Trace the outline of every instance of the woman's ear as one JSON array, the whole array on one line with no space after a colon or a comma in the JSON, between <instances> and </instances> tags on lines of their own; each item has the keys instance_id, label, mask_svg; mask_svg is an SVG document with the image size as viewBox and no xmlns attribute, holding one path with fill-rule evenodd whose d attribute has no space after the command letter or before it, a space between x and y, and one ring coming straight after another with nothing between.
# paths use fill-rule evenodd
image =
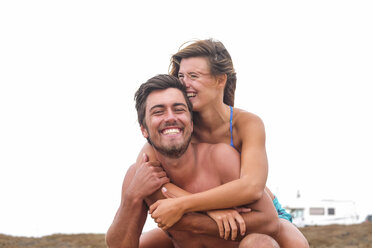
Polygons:
<instances>
[{"instance_id":1,"label":"woman's ear","mask_svg":"<svg viewBox=\"0 0 372 248\"><path fill-rule=\"evenodd\" d=\"M141 130L141 131L143 135L146 139L150 136L149 135L146 128L142 125L140 126Z\"/></svg>"},{"instance_id":2,"label":"woman's ear","mask_svg":"<svg viewBox=\"0 0 372 248\"><path fill-rule=\"evenodd\" d=\"M217 77L217 81L218 85L222 87L224 90L227 80L227 74L221 74L223 75L218 75Z\"/></svg>"}]
</instances>

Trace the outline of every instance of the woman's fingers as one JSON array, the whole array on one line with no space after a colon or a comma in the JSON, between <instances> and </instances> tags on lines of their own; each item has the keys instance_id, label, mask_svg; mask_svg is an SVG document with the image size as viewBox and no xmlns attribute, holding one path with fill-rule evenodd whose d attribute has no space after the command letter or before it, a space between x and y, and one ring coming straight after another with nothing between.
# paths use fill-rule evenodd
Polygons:
<instances>
[{"instance_id":1,"label":"woman's fingers","mask_svg":"<svg viewBox=\"0 0 372 248\"><path fill-rule=\"evenodd\" d=\"M167 187L162 187L161 191L164 197L169 198L176 198L176 195L173 194L169 192L166 188Z\"/></svg>"},{"instance_id":2,"label":"woman's fingers","mask_svg":"<svg viewBox=\"0 0 372 248\"><path fill-rule=\"evenodd\" d=\"M230 225L231 231L231 240L235 240L237 236L237 233L238 229L236 224L235 219L231 214L229 214L228 219Z\"/></svg>"},{"instance_id":3,"label":"woman's fingers","mask_svg":"<svg viewBox=\"0 0 372 248\"><path fill-rule=\"evenodd\" d=\"M234 207L236 208L234 209L240 213L247 213L252 211L252 209L251 208L243 207Z\"/></svg>"},{"instance_id":4,"label":"woman's fingers","mask_svg":"<svg viewBox=\"0 0 372 248\"><path fill-rule=\"evenodd\" d=\"M219 231L220 237L223 238L224 238L224 234L225 234L224 230L224 226L223 223L222 218L218 218L218 220L215 220L217 224Z\"/></svg>"},{"instance_id":5,"label":"woman's fingers","mask_svg":"<svg viewBox=\"0 0 372 248\"><path fill-rule=\"evenodd\" d=\"M241 236L244 236L246 231L246 226L245 222L243 218L240 214L236 214L234 217L239 226L239 228Z\"/></svg>"},{"instance_id":6,"label":"woman's fingers","mask_svg":"<svg viewBox=\"0 0 372 248\"><path fill-rule=\"evenodd\" d=\"M225 239L226 240L230 239L230 233L231 235L231 240L236 240L239 234L243 236L244 236L246 231L246 227L245 222L242 216L235 210L229 209L231 210L222 210L208 211L207 213L216 223L218 227L219 231L220 237Z\"/></svg>"},{"instance_id":7,"label":"woman's fingers","mask_svg":"<svg viewBox=\"0 0 372 248\"><path fill-rule=\"evenodd\" d=\"M224 239L227 240L229 238L230 234L230 226L228 221L227 218L223 218L223 222L224 230L225 231L224 234Z\"/></svg>"}]
</instances>

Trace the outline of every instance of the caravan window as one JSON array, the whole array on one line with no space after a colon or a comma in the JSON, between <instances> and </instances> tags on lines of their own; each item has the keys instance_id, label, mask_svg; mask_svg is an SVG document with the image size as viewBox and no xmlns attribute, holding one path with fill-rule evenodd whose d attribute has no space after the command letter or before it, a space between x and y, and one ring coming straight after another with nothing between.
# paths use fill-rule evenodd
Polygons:
<instances>
[{"instance_id":1,"label":"caravan window","mask_svg":"<svg viewBox=\"0 0 372 248\"><path fill-rule=\"evenodd\" d=\"M335 215L335 208L328 208L328 215Z\"/></svg>"},{"instance_id":2,"label":"caravan window","mask_svg":"<svg viewBox=\"0 0 372 248\"><path fill-rule=\"evenodd\" d=\"M291 212L291 216L292 214L293 218L302 218L304 215L304 209L292 209Z\"/></svg>"},{"instance_id":3,"label":"caravan window","mask_svg":"<svg viewBox=\"0 0 372 248\"><path fill-rule=\"evenodd\" d=\"M309 209L309 214L312 215L324 215L325 213L325 209L323 208L318 208L314 207Z\"/></svg>"}]
</instances>

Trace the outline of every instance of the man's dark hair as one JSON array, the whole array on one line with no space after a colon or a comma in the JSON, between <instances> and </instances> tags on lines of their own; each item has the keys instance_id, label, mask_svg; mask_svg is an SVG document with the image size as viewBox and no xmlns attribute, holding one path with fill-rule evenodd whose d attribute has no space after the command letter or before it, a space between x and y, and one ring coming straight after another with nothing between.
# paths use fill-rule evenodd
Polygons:
<instances>
[{"instance_id":1,"label":"man's dark hair","mask_svg":"<svg viewBox=\"0 0 372 248\"><path fill-rule=\"evenodd\" d=\"M182 84L178 78L170 75L165 74L161 74L151 78L146 82L142 84L136 92L134 98L136 102L136 107L138 118L139 125L143 125L146 129L145 117L147 96L154 91L160 90L164 90L170 88L174 88L179 89L182 93L184 97L189 111L192 119L192 105L190 101L187 96L186 87Z\"/></svg>"},{"instance_id":2,"label":"man's dark hair","mask_svg":"<svg viewBox=\"0 0 372 248\"><path fill-rule=\"evenodd\" d=\"M224 95L223 100L226 105L234 106L234 97L236 86L236 74L231 57L229 53L223 44L219 41L211 39L201 40L196 41L185 47L181 49L175 54L172 56L171 61L169 73L170 74L177 77L179 72L181 60L185 58L199 57L203 57L207 59L209 64L210 69L210 73L215 76L226 74L227 76L227 80L224 91ZM188 44L188 42L184 44Z\"/></svg>"}]
</instances>

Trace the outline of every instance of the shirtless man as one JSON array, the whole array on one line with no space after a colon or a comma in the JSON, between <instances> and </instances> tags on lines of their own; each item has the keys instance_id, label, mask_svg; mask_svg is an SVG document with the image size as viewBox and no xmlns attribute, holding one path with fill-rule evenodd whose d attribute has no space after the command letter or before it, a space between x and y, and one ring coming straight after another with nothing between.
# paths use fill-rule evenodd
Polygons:
<instances>
[{"instance_id":1,"label":"shirtless man","mask_svg":"<svg viewBox=\"0 0 372 248\"><path fill-rule=\"evenodd\" d=\"M123 183L121 204L112 224L107 233L106 240L109 247L238 247L279 247L275 240L267 236L278 237L279 231L278 217L270 197L265 193L260 200L248 206L253 210L249 213L242 213L248 235L244 237L239 233L239 241L225 240L220 238L218 228L214 221L206 215L195 213L185 215L180 221L167 230L169 236L159 229L155 239L150 235L144 235L140 238L143 226L146 220L148 207L154 200L153 194L165 183L169 182L169 179L176 185L191 193L201 192L239 178L240 170L240 156L236 150L225 144L190 143L193 127L191 105L185 93L185 88L176 78L166 75L160 75L151 79L140 87L136 94L136 106L141 127L142 134L154 148L158 162L149 162L145 155L141 164L132 164L127 173ZM253 233L261 233L266 235L258 235Z\"/></svg>"}]
</instances>

